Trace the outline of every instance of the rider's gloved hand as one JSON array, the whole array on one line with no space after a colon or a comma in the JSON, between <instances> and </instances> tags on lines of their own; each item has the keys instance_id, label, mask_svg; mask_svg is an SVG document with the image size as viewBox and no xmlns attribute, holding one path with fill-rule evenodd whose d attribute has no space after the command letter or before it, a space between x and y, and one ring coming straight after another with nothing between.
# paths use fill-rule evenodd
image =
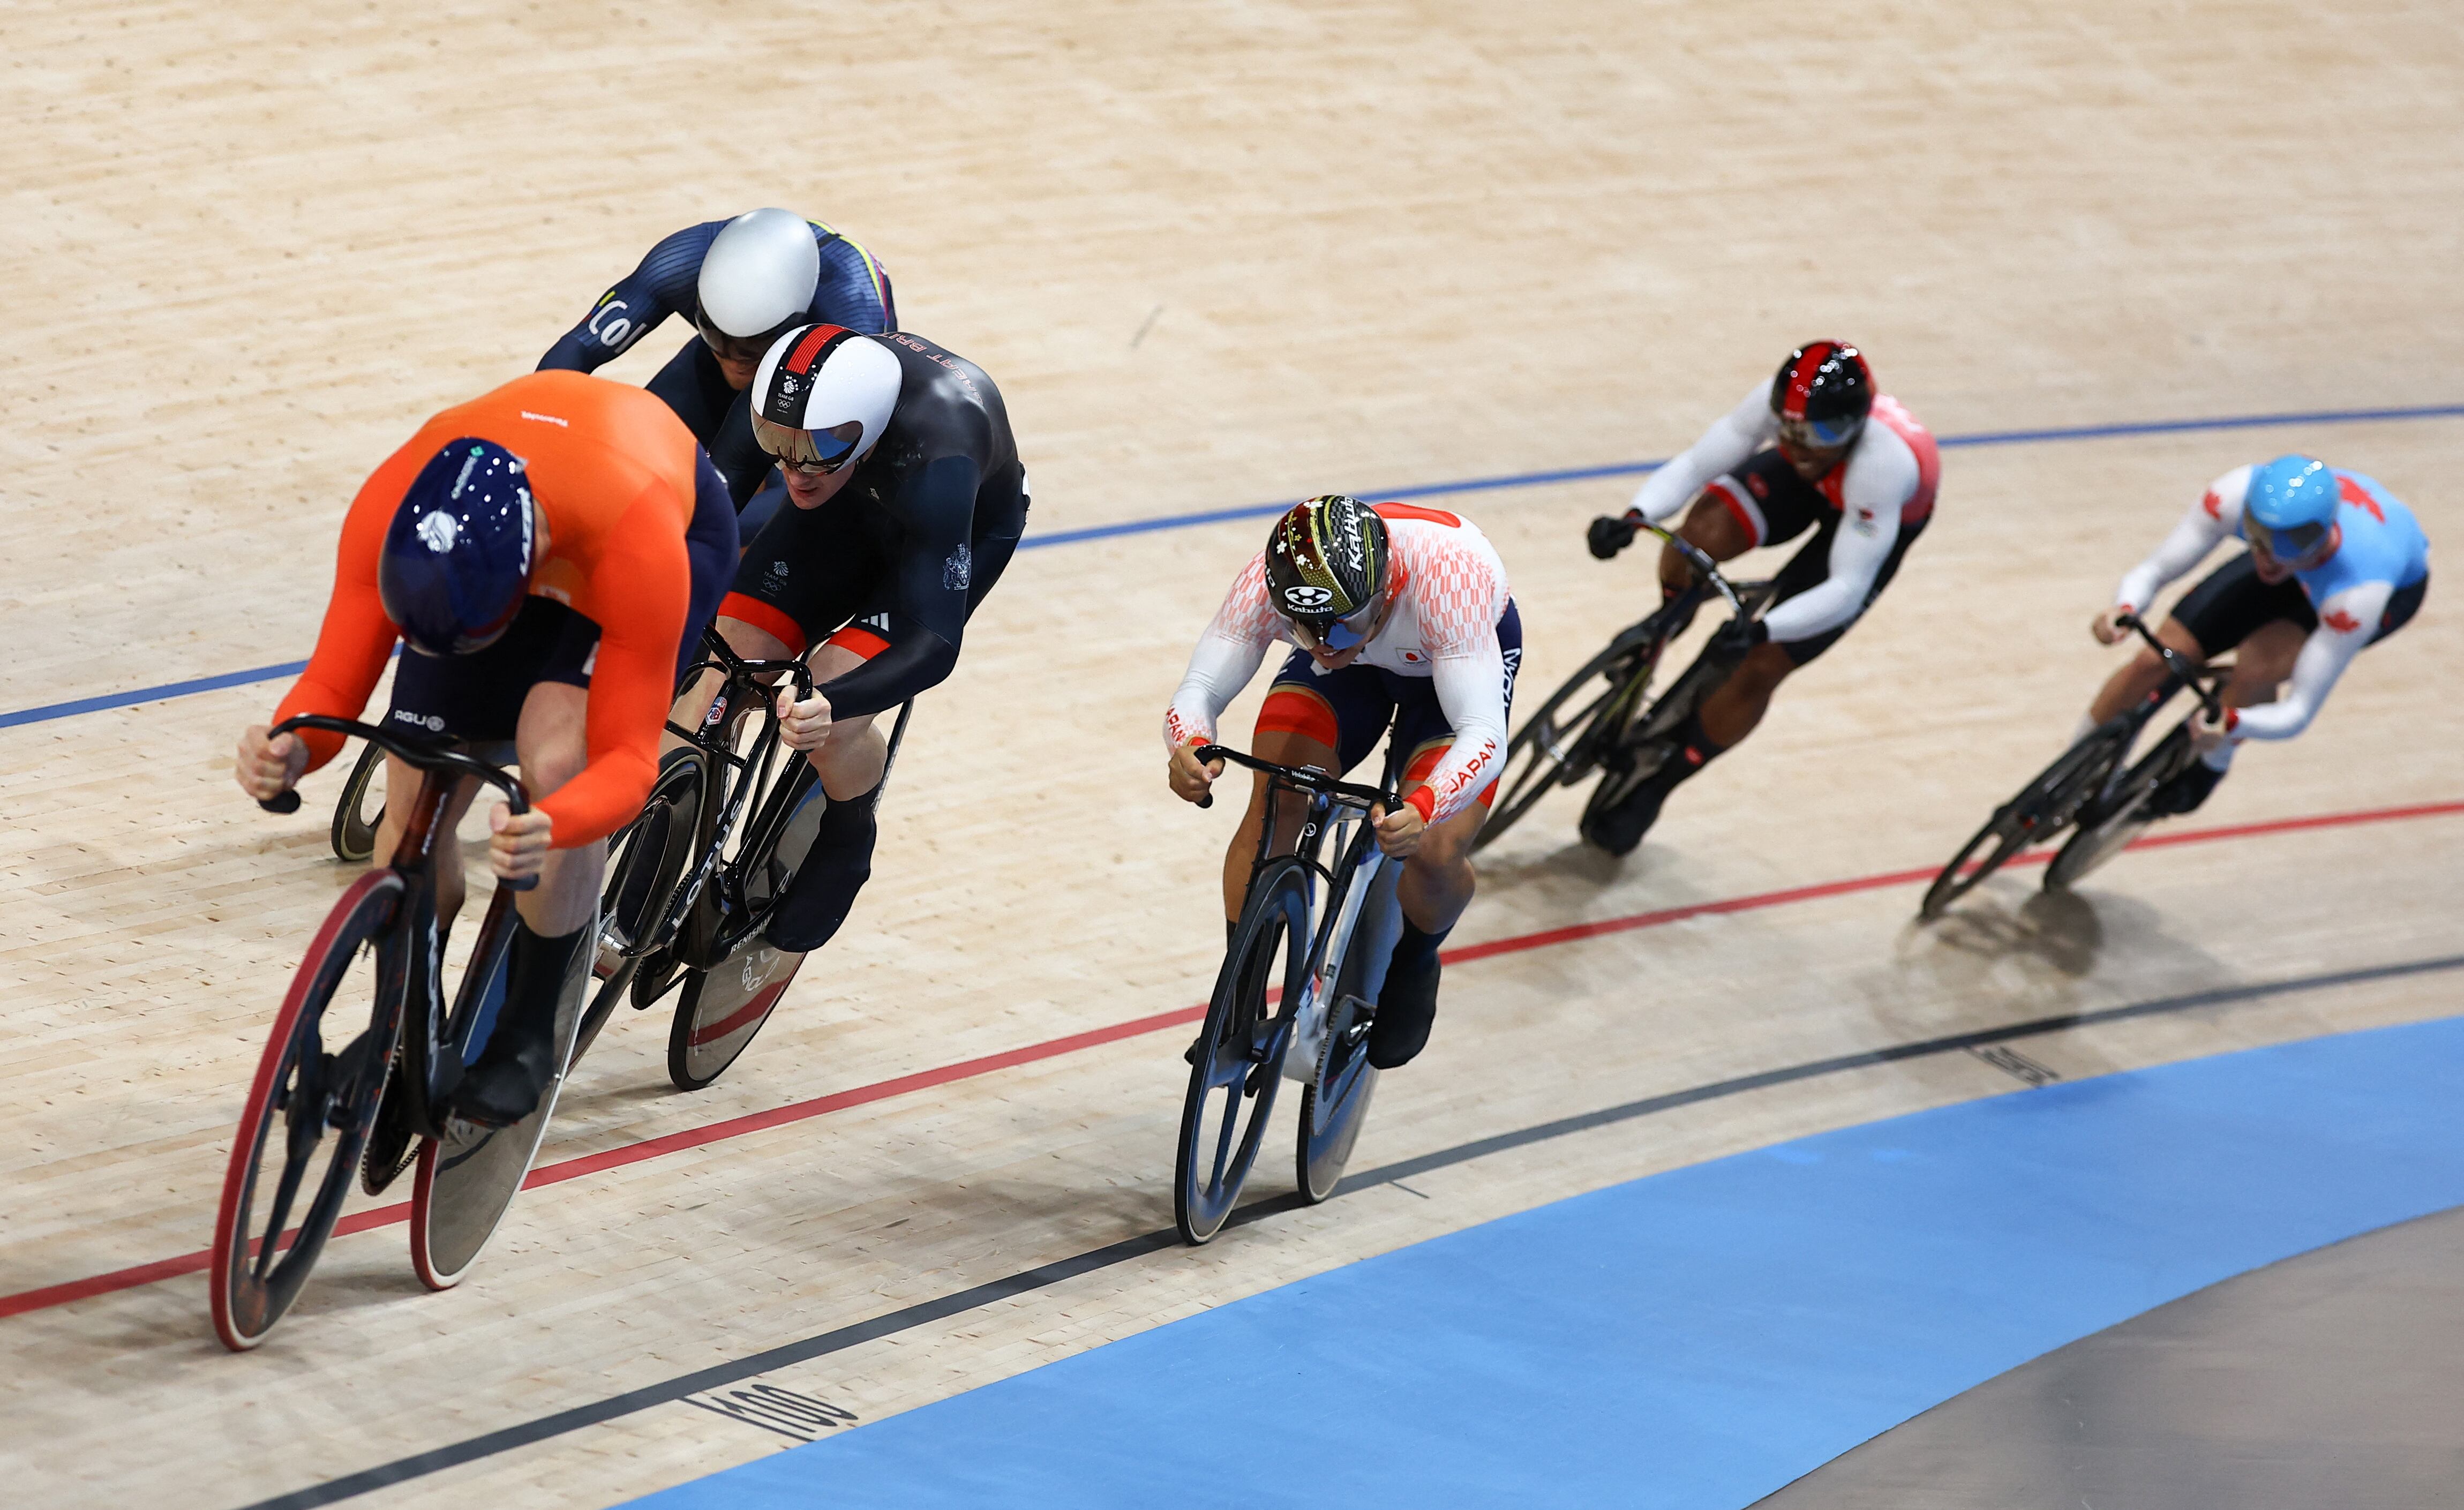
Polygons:
<instances>
[{"instance_id":1,"label":"rider's gloved hand","mask_svg":"<svg viewBox=\"0 0 2464 1510\"><path fill-rule=\"evenodd\" d=\"M1770 632L1766 624L1759 619L1732 621L1721 626L1714 634L1705 652L1718 659L1733 662L1741 659L1751 650L1769 641Z\"/></svg>"},{"instance_id":2,"label":"rider's gloved hand","mask_svg":"<svg viewBox=\"0 0 2464 1510\"><path fill-rule=\"evenodd\" d=\"M1600 516L1592 521L1587 532L1588 548L1594 557L1603 560L1612 558L1632 542L1637 533L1637 528L1630 518Z\"/></svg>"}]
</instances>

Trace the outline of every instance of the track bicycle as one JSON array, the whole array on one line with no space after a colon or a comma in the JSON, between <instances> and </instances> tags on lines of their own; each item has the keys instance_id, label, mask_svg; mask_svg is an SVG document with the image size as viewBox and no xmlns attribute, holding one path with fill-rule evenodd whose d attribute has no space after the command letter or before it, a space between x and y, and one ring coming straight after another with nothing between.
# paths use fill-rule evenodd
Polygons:
<instances>
[{"instance_id":1,"label":"track bicycle","mask_svg":"<svg viewBox=\"0 0 2464 1510\"><path fill-rule=\"evenodd\" d=\"M576 1021L558 1022L560 1075L531 1117L503 1129L479 1128L448 1114L451 1095L492 1027L513 926L512 899L536 880L502 883L495 889L450 1007L443 992L443 954L450 925L436 914L438 853L457 784L471 779L498 789L517 815L529 809L519 778L464 751L350 720L299 714L274 727L275 737L308 728L362 738L423 772L396 854L347 886L312 941L277 1014L243 1108L222 1189L211 1258L210 1307L217 1335L233 1351L259 1346L296 1300L338 1222L353 1175L381 1122L403 1127L416 1153L365 1165L374 1189L416 1160L410 1236L414 1270L430 1289L448 1288L465 1275L518 1190L543 1135L575 1042ZM292 791L259 804L275 813L297 812L300 797ZM355 1026L363 1005L366 1023L338 1047L328 1046Z\"/></svg>"},{"instance_id":2,"label":"track bicycle","mask_svg":"<svg viewBox=\"0 0 2464 1510\"><path fill-rule=\"evenodd\" d=\"M1919 920L1933 921L2024 848L2050 842L2076 825L2077 831L2049 865L2043 884L2047 890L2067 888L2128 845L2156 817L2145 811L2150 796L2192 761L2195 713L2172 729L2137 761L2125 764L2144 727L2177 693L2188 687L2210 716L2221 715L2221 692L2232 672L2231 662L2204 665L2164 644L2137 615L2124 615L2117 621L2157 652L2167 669L2166 679L2143 700L2084 734L1994 812L1934 879L1920 907Z\"/></svg>"},{"instance_id":3,"label":"track bicycle","mask_svg":"<svg viewBox=\"0 0 2464 1510\"><path fill-rule=\"evenodd\" d=\"M595 972L600 983L583 1030L585 1046L622 996L641 1010L676 992L667 1056L671 1081L681 1089L697 1090L715 1082L749 1045L789 986L804 956L775 950L761 935L808 848L826 799L812 763L781 743L773 680L788 677L800 700L812 691L811 670L802 659L751 660L738 656L714 629L702 635L702 659L686 670L683 687L714 670L725 679L699 729L667 726L684 744L667 751L643 813L612 843ZM903 705L890 736L883 786L912 713L913 702Z\"/></svg>"},{"instance_id":4,"label":"track bicycle","mask_svg":"<svg viewBox=\"0 0 2464 1510\"><path fill-rule=\"evenodd\" d=\"M1770 580L1731 583L1705 552L1669 530L1630 514L1622 520L1669 543L1692 567L1693 580L1686 589L1617 635L1532 712L1510 737L1492 812L1472 844L1473 853L1487 845L1557 787L1571 787L1606 771L1586 803L1584 822L1656 773L1676 751L1675 731L1699 701L1733 667L1705 656L1654 699L1650 687L1669 645L1688 627L1701 604L1715 594L1741 623L1766 609L1775 589Z\"/></svg>"},{"instance_id":5,"label":"track bicycle","mask_svg":"<svg viewBox=\"0 0 2464 1510\"><path fill-rule=\"evenodd\" d=\"M385 803L384 786L385 751L380 745L364 744L341 789L329 828L329 843L338 859L350 863L364 863L372 859L378 828L382 821Z\"/></svg>"},{"instance_id":6,"label":"track bicycle","mask_svg":"<svg viewBox=\"0 0 2464 1510\"><path fill-rule=\"evenodd\" d=\"M1303 1200L1313 1205L1332 1195L1359 1136L1379 1072L1366 1060L1369 1032L1402 918L1397 891L1403 865L1378 849L1369 813L1397 805L1392 764L1380 788L1345 783L1319 768L1285 766L1212 743L1194 752L1200 763L1223 759L1268 776L1267 806L1244 900L1197 1041L1193 1044L1176 1160L1175 1216L1184 1241L1202 1245L1222 1228L1260 1152L1280 1080L1289 1077L1304 1083L1294 1175ZM1289 851L1275 853L1287 798L1303 804Z\"/></svg>"}]
</instances>

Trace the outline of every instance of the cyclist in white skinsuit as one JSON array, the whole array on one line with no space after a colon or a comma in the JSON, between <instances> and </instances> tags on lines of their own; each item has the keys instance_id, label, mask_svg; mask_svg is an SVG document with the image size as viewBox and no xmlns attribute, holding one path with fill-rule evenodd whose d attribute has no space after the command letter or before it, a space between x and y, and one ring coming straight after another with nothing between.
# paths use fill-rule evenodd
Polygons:
<instances>
[{"instance_id":1,"label":"cyclist in white skinsuit","mask_svg":"<svg viewBox=\"0 0 2464 1510\"><path fill-rule=\"evenodd\" d=\"M1616 855L1638 845L1674 788L1752 733L1781 682L1836 645L1887 585L1931 516L1939 480L1936 442L1901 404L1877 390L1869 367L1855 347L1820 340L1799 349L1691 447L1647 478L1625 517L1595 519L1588 539L1594 556L1607 559L1634 538L1637 518L1658 524L1692 505L1679 535L1718 561L1814 532L1776 576L1771 605L1759 621L1724 626L1703 655L1727 670L1675 729L1676 752L1654 772L1613 766L1584 830L1584 838ZM1690 585L1692 569L1673 548L1663 547L1659 565L1663 602Z\"/></svg>"},{"instance_id":2,"label":"cyclist in white skinsuit","mask_svg":"<svg viewBox=\"0 0 2464 1510\"><path fill-rule=\"evenodd\" d=\"M1249 562L1200 639L1164 721L1173 791L1193 803L1205 797L1223 763L1199 764L1192 752L1215 737L1216 720L1279 640L1293 646L1261 709L1252 749L1264 760L1344 772L1367 758L1390 727L1401 775L1399 807L1375 818L1380 849L1405 861L1398 887L1404 920L1368 1040L1368 1059L1381 1070L1406 1063L1425 1043L1436 1004L1439 947L1468 903L1475 887L1467 851L1491 800L1507 740L1507 717L1522 648L1520 622L1500 558L1476 526L1441 511L1329 496L1298 505L1279 520L1266 549ZM1223 878L1226 918L1237 922L1265 810L1265 778L1258 778L1243 824L1227 848Z\"/></svg>"}]
</instances>

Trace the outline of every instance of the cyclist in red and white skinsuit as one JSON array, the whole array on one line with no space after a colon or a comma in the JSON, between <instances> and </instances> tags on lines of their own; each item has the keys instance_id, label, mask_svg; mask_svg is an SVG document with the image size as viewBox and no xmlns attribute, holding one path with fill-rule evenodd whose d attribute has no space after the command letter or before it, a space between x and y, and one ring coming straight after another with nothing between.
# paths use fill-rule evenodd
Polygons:
<instances>
[{"instance_id":1,"label":"cyclist in red and white skinsuit","mask_svg":"<svg viewBox=\"0 0 2464 1510\"><path fill-rule=\"evenodd\" d=\"M1475 883L1467 856L1500 775L1523 632L1501 559L1480 530L1449 512L1329 496L1299 504L1279 520L1265 549L1247 564L1199 641L1164 721L1173 791L1193 803L1204 798L1224 763L1199 764L1192 752L1215 737L1217 717L1251 679L1277 640L1292 645L1259 714L1252 749L1261 759L1345 772L1368 756L1391 726L1391 757L1402 769L1400 806L1374 815L1381 850L1405 860L1398 889L1404 918L1367 1045L1369 1061L1382 1070L1406 1062L1424 1045L1437 1003L1438 948L1471 899ZM1265 810L1266 779L1261 776L1223 864L1226 919L1237 922Z\"/></svg>"},{"instance_id":2,"label":"cyclist in red and white skinsuit","mask_svg":"<svg viewBox=\"0 0 2464 1510\"><path fill-rule=\"evenodd\" d=\"M1724 627L1703 653L1732 667L1678 727L1679 751L1657 771L1638 777L1613 770L1607 779L1630 784L1595 808L1584 837L1617 855L1636 847L1672 789L1753 731L1779 684L1835 645L1887 585L1931 515L1940 475L1934 438L1896 400L1877 393L1870 370L1856 348L1820 340L1800 349L1688 449L1655 471L1639 490L1627 516L1595 520L1589 536L1593 554L1607 559L1634 538L1636 518L1660 523L1693 504L1678 534L1718 561L1815 530L1813 537L1780 569L1771 604L1757 622ZM1663 546L1659 568L1664 602L1691 583L1691 570L1676 550Z\"/></svg>"}]
</instances>

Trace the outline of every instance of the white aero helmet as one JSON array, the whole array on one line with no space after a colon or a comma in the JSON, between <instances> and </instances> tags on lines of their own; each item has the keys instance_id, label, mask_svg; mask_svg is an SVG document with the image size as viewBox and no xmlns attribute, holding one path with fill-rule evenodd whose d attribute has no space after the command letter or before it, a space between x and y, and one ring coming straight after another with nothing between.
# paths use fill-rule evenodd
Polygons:
<instances>
[{"instance_id":1,"label":"white aero helmet","mask_svg":"<svg viewBox=\"0 0 2464 1510\"><path fill-rule=\"evenodd\" d=\"M705 253L698 272L696 323L715 350L729 356L728 346L766 341L787 323L807 317L820 279L820 254L811 224L783 208L764 208L735 218L720 230ZM739 360L751 360L759 346L741 352Z\"/></svg>"},{"instance_id":2,"label":"white aero helmet","mask_svg":"<svg viewBox=\"0 0 2464 1510\"><path fill-rule=\"evenodd\" d=\"M904 372L896 355L880 340L830 324L801 324L781 335L762 357L749 393L753 429L762 449L784 465L829 472L866 456L886 430L900 395Z\"/></svg>"}]
</instances>

